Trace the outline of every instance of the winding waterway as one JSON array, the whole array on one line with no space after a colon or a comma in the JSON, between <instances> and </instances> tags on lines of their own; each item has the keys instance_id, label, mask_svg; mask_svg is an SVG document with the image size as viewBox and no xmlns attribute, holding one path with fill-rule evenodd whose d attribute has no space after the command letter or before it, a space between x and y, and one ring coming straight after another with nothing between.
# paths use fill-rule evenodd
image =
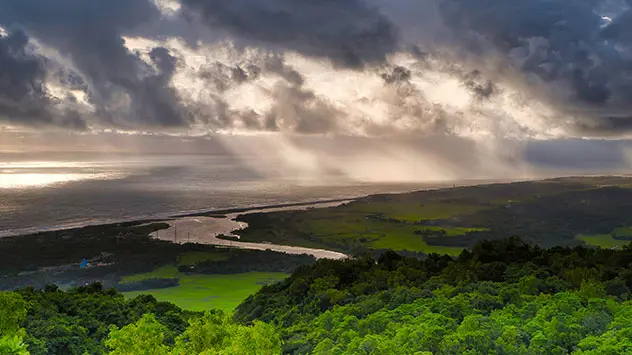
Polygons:
<instances>
[{"instance_id":1,"label":"winding waterway","mask_svg":"<svg viewBox=\"0 0 632 355\"><path fill-rule=\"evenodd\" d=\"M245 214L264 212L273 212L291 210L301 210L311 208L324 208L337 206L350 201L329 203L317 203L308 205L285 207L277 207L262 209L255 209L244 212L229 214L222 218L206 217L184 217L163 221L169 224L169 228L157 231L151 234L152 237L181 244L190 242L195 243L230 247L257 250L269 250L291 254L309 254L318 259L341 259L349 257L343 253L327 250L274 244L245 242L219 239L218 234L240 238L232 232L247 228L248 223L236 221L237 216Z\"/></svg>"}]
</instances>

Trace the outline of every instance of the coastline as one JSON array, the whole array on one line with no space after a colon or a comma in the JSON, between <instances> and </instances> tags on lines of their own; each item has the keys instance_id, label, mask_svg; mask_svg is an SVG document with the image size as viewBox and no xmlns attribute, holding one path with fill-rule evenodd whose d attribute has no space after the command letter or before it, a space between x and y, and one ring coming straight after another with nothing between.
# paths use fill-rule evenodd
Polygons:
<instances>
[{"instance_id":1,"label":"coastline","mask_svg":"<svg viewBox=\"0 0 632 355\"><path fill-rule=\"evenodd\" d=\"M402 191L366 194L342 198L309 200L298 202L285 202L257 205L257 204L241 207L233 207L225 208L188 210L162 213L150 215L140 215L127 218L113 219L100 219L82 222L74 222L58 224L59 225L0 230L0 238L29 236L49 232L58 232L74 230L89 227L109 226L121 224L139 225L149 223L169 220L178 218L189 217L224 216L228 214L238 213L242 214L257 210L265 210L262 212L273 212L269 210L280 208L289 208L348 201L353 201L374 196L386 194L400 194L441 189L451 189L457 187L477 186L500 183L510 183L522 181L543 180L539 178L532 179L521 179L517 180L509 179L478 179L455 181L456 185L450 186L450 183L445 183L441 186L421 188ZM576 175L570 175L569 177L578 176Z\"/></svg>"},{"instance_id":2,"label":"coastline","mask_svg":"<svg viewBox=\"0 0 632 355\"><path fill-rule=\"evenodd\" d=\"M206 209L165 213L154 215L137 216L128 218L107 220L98 220L87 222L80 222L64 224L52 226L25 228L14 230L0 231L0 238L19 237L23 237L50 232L59 232L82 229L88 227L110 226L121 224L139 225L156 222L167 221L174 219L190 217L225 217L229 214L237 214L254 213L254 211L271 212L276 209L300 209L300 207L325 204L349 202L370 196L372 195L363 195L354 197L296 202L292 202L273 204L255 205L244 207L213 209Z\"/></svg>"}]
</instances>

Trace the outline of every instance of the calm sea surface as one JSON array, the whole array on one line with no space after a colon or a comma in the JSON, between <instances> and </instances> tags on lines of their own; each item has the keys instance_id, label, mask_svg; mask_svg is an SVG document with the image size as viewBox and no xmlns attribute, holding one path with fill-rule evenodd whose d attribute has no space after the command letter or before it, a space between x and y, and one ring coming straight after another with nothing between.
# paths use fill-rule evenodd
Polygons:
<instances>
[{"instance_id":1,"label":"calm sea surface","mask_svg":"<svg viewBox=\"0 0 632 355\"><path fill-rule=\"evenodd\" d=\"M0 153L0 236L19 234L45 229L75 226L148 217L160 217L182 212L240 207L291 202L301 202L325 199L353 197L382 192L399 192L438 186L442 184L366 184L349 181L333 174L312 179L287 173L281 166L275 170L277 162L259 157L235 159L229 156L195 155L102 155L87 153L54 153L40 154ZM252 169L255 165L266 169Z\"/></svg>"}]
</instances>

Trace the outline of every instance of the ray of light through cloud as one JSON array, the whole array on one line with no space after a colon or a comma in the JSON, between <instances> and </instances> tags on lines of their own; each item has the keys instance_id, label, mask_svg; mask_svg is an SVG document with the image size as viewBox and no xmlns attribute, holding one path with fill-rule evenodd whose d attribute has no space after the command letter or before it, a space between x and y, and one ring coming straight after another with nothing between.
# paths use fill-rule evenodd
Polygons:
<instances>
[{"instance_id":1,"label":"ray of light through cloud","mask_svg":"<svg viewBox=\"0 0 632 355\"><path fill-rule=\"evenodd\" d=\"M79 6L68 0L59 0L50 17L42 18L36 0L22 5L4 1L0 6L0 58L11 70L12 91L0 81L0 125L28 130L66 130L98 135L102 132L200 137L217 135L233 154L244 154L229 139L235 135L260 137L262 148L287 163L288 169L308 176L321 176L320 172L334 170L347 178L367 181L399 179L452 179L467 175L529 174L523 157L526 142L579 138L623 138L629 131L632 109L629 105L631 43L625 31L631 17L627 2L535 1L526 6L501 1L455 0L410 1L346 0L339 3L299 1L260 2L244 0L227 3L210 0L152 0L114 1L108 4L87 1ZM343 160L321 149L296 143L306 136L329 137L362 137L372 139L378 149L353 148ZM87 20L81 23L63 20L64 11L70 9ZM383 166L390 174L373 173L368 166ZM274 24L266 21L274 16L288 20ZM323 15L322 21L313 21L313 14Z\"/></svg>"}]
</instances>

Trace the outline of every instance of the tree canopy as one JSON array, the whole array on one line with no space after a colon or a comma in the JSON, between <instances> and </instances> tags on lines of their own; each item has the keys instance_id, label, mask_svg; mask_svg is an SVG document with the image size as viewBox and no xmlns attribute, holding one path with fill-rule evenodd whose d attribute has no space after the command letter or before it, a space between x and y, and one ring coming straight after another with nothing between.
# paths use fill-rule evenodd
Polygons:
<instances>
[{"instance_id":1,"label":"tree canopy","mask_svg":"<svg viewBox=\"0 0 632 355\"><path fill-rule=\"evenodd\" d=\"M51 285L40 291L30 288L0 294L0 354L157 354L174 355L197 354L424 354L498 354L632 354L632 270L632 247L628 246L616 250L579 247L540 248L516 238L503 240L480 242L470 251L464 251L457 257L432 254L423 259L405 257L392 252L385 253L376 260L368 256L344 260L323 260L299 268L286 280L263 288L240 305L233 315L219 311L189 312L146 295L127 300L115 290L94 284L65 291Z\"/></svg>"}]
</instances>

